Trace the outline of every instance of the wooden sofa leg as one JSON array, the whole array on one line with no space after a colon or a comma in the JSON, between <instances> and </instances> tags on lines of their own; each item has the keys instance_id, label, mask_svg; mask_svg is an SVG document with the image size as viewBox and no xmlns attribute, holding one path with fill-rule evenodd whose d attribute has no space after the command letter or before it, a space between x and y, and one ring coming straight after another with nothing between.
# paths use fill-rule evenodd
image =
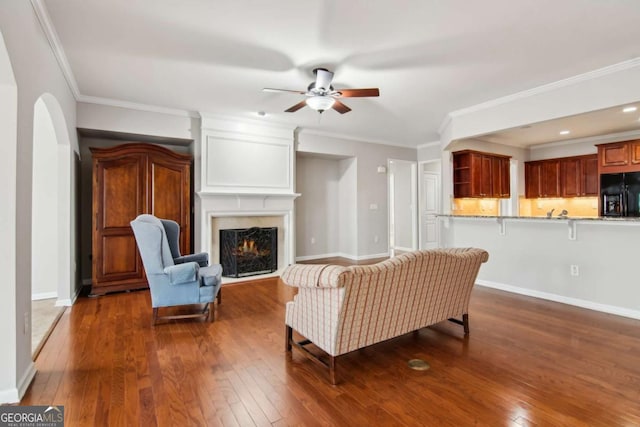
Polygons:
<instances>
[{"instance_id":1,"label":"wooden sofa leg","mask_svg":"<svg viewBox=\"0 0 640 427\"><path fill-rule=\"evenodd\" d=\"M153 312L152 325L156 325L158 318L158 309L156 306L154 309L153 307Z\"/></svg>"},{"instance_id":2,"label":"wooden sofa leg","mask_svg":"<svg viewBox=\"0 0 640 427\"><path fill-rule=\"evenodd\" d=\"M293 328L288 325L284 325L286 326L285 335L285 351L291 353L292 347L292 329Z\"/></svg>"},{"instance_id":3,"label":"wooden sofa leg","mask_svg":"<svg viewBox=\"0 0 640 427\"><path fill-rule=\"evenodd\" d=\"M222 289L219 289L218 292L216 299L217 297L217 303L219 306L222 302Z\"/></svg>"},{"instance_id":4,"label":"wooden sofa leg","mask_svg":"<svg viewBox=\"0 0 640 427\"><path fill-rule=\"evenodd\" d=\"M329 379L332 385L336 385L337 384L336 379L336 357L334 356L329 356Z\"/></svg>"},{"instance_id":5,"label":"wooden sofa leg","mask_svg":"<svg viewBox=\"0 0 640 427\"><path fill-rule=\"evenodd\" d=\"M465 336L469 334L469 318L468 314L463 314L463 324L464 332Z\"/></svg>"}]
</instances>

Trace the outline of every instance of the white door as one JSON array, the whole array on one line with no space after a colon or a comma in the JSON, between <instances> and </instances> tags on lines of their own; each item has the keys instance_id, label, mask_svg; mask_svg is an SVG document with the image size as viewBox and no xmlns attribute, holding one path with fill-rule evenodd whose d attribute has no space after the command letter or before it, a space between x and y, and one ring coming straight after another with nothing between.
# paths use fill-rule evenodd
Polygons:
<instances>
[{"instance_id":1,"label":"white door","mask_svg":"<svg viewBox=\"0 0 640 427\"><path fill-rule=\"evenodd\" d=\"M422 198L423 202L423 210L421 214L421 218L423 229L423 240L421 246L422 249L434 249L439 247L439 229L438 220L436 216L440 210L440 176L438 173L425 171L423 174L423 183L422 187L423 191Z\"/></svg>"}]
</instances>

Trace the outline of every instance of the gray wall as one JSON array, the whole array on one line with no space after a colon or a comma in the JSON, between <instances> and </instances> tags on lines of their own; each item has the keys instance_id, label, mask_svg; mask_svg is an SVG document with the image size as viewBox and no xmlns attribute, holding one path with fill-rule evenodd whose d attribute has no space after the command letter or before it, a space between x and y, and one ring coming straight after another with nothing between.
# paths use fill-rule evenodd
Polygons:
<instances>
[{"instance_id":1,"label":"gray wall","mask_svg":"<svg viewBox=\"0 0 640 427\"><path fill-rule=\"evenodd\" d=\"M356 199L357 231L355 252L354 257L358 259L383 255L388 253L388 214L387 175L377 172L378 166L386 166L388 159L417 161L417 149L386 145L354 140L302 131L297 136L297 151L305 153L326 154L336 156L353 158L357 159L356 190ZM377 209L369 209L372 204L377 205Z\"/></svg>"},{"instance_id":2,"label":"gray wall","mask_svg":"<svg viewBox=\"0 0 640 427\"><path fill-rule=\"evenodd\" d=\"M295 200L296 232L296 258L314 256L318 257L335 256L340 250L339 233L340 215L343 210L340 205L339 191L340 185L340 159L319 158L297 154L296 159L296 191L302 195Z\"/></svg>"}]
</instances>

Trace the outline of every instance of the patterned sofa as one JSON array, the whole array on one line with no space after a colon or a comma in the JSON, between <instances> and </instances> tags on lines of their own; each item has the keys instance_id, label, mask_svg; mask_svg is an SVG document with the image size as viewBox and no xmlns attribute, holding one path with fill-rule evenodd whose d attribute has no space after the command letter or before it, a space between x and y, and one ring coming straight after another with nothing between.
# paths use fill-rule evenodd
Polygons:
<instances>
[{"instance_id":1,"label":"patterned sofa","mask_svg":"<svg viewBox=\"0 0 640 427\"><path fill-rule=\"evenodd\" d=\"M406 253L373 265L350 266L298 264L287 267L280 278L285 284L299 288L294 299L286 304L286 351L290 352L293 345L314 361L328 368L331 383L336 384L336 358L341 355L448 319L464 326L465 335L469 333L468 313L469 299L481 264L488 260L488 253L482 249L472 248L451 248ZM328 354L328 361L321 359L305 347L312 343ZM298 342L293 340L293 329L307 339Z\"/></svg>"}]
</instances>

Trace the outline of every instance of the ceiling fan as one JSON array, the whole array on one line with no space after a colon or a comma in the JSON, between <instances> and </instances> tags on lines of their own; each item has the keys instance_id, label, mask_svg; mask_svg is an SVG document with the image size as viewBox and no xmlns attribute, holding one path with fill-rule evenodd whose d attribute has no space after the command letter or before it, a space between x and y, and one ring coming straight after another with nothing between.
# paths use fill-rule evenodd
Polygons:
<instances>
[{"instance_id":1,"label":"ceiling fan","mask_svg":"<svg viewBox=\"0 0 640 427\"><path fill-rule=\"evenodd\" d=\"M344 89L336 90L331 84L334 73L324 68L317 68L313 70L316 77L315 82L310 83L306 91L301 91L282 89L264 88L263 91L270 92L290 92L305 95L307 98L284 111L291 113L297 111L306 105L320 113L331 108L342 114L352 110L337 98L350 97L375 97L379 96L379 88L353 89Z\"/></svg>"}]
</instances>

